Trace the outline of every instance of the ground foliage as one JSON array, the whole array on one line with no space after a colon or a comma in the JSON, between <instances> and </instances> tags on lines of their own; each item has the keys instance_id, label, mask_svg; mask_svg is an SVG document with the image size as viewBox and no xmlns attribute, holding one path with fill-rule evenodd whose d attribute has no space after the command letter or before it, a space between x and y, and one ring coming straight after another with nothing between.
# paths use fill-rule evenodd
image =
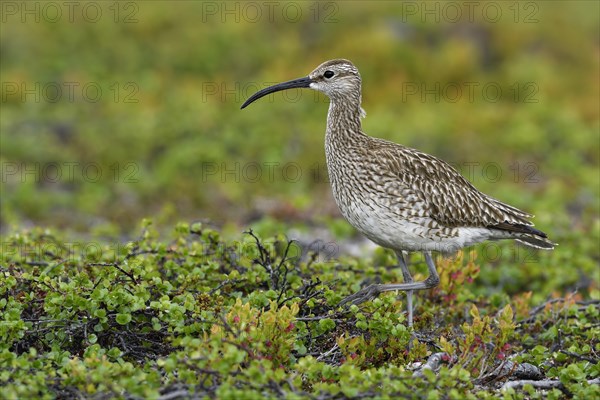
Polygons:
<instances>
[{"instance_id":1,"label":"ground foliage","mask_svg":"<svg viewBox=\"0 0 600 400\"><path fill-rule=\"evenodd\" d=\"M250 230L234 242L225 240L216 229L200 224L178 224L170 240L161 239L147 220L139 239L117 246L93 242L82 244L66 243L50 231L36 230L14 234L6 239L0 267L0 378L2 398L155 398L166 399L211 397L228 398L303 398L328 399L348 397L405 398L592 398L600 396L598 354L600 350L600 305L592 285L578 293L556 294L534 305L531 293L491 296L477 294L479 268L474 252L462 253L452 259L440 261L441 286L418 296L414 331L406 327L403 296L388 294L362 306L338 307L339 301L375 274L385 280L399 278L397 269L354 259L334 260L321 258L320 253L300 253L296 244L283 237L262 238ZM549 385L545 389L533 388L539 381Z\"/></svg>"}]
</instances>

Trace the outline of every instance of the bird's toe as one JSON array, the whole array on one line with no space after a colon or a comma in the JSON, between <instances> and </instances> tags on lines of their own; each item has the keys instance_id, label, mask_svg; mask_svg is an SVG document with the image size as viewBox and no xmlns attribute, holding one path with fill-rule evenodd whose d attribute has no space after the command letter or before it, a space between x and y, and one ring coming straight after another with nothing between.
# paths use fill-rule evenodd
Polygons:
<instances>
[{"instance_id":1,"label":"bird's toe","mask_svg":"<svg viewBox=\"0 0 600 400\"><path fill-rule=\"evenodd\" d=\"M359 305L360 304L373 299L377 297L381 292L381 285L377 284L374 284L362 289L355 293L345 298L341 301L339 305L343 306L349 304Z\"/></svg>"}]
</instances>

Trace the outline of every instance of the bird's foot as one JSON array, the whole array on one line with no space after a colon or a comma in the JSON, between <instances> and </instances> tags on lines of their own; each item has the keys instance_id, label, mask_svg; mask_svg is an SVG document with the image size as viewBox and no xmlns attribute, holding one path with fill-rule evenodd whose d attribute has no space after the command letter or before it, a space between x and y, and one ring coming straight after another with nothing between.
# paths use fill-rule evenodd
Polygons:
<instances>
[{"instance_id":1,"label":"bird's foot","mask_svg":"<svg viewBox=\"0 0 600 400\"><path fill-rule=\"evenodd\" d=\"M379 294L383 292L382 287L384 285L376 284L371 285L362 289L355 293L343 299L339 304L341 306L348 304L358 305L367 301L375 299Z\"/></svg>"}]
</instances>

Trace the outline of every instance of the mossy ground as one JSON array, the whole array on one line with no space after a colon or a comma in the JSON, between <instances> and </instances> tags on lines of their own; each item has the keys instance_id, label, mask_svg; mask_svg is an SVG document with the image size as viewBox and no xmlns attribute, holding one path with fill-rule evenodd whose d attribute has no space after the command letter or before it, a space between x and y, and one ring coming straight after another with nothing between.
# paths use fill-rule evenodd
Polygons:
<instances>
[{"instance_id":1,"label":"mossy ground","mask_svg":"<svg viewBox=\"0 0 600 400\"><path fill-rule=\"evenodd\" d=\"M417 293L415 329L406 328L404 297L389 293L362 305L343 308L337 304L367 280L398 280L400 273L392 267L391 256L382 250L373 260L348 259L325 260L317 253L300 254L296 245L283 237L261 238L251 231L233 241L224 240L217 231L200 224L178 224L169 240L160 240L148 221L139 239L117 246L96 242L68 244L52 233L39 230L12 235L5 243L0 280L1 338L0 361L3 398L230 398L308 398L323 399L348 397L403 398L594 398L600 395L598 358L600 310L595 282L577 293L549 294L546 302L528 292L509 295L502 291L487 296L480 279L492 267L479 265L474 251L448 260L438 260L442 284L434 290ZM553 381L556 387L542 390L531 387L501 388L509 381L532 378ZM432 371L418 368L434 353L443 353L440 367ZM553 262L553 256L541 257L536 267ZM525 366L535 372L523 376Z\"/></svg>"}]
</instances>

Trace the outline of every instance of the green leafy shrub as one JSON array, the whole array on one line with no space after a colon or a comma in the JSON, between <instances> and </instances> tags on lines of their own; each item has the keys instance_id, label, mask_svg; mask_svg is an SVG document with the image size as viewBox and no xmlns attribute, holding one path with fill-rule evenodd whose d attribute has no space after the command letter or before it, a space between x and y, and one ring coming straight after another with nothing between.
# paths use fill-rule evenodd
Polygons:
<instances>
[{"instance_id":1,"label":"green leafy shrub","mask_svg":"<svg viewBox=\"0 0 600 400\"><path fill-rule=\"evenodd\" d=\"M251 231L238 240L226 241L219 232L201 224L177 224L169 240L160 239L151 222L144 221L139 239L116 246L101 241L73 246L49 231L37 230L7 236L0 277L0 380L3 398L102 397L106 396L156 398L162 394L177 393L229 398L338 396L456 398L495 398L502 383L516 377L518 365L528 365L561 385L545 392L550 398L564 394L582 397L597 395L598 385L592 383L599 373L596 361L599 303L576 296L554 299L540 306L506 304L500 309L479 295L466 294L476 282L453 285L447 280L440 289L418 297L416 330L406 327L403 301L391 292L360 306L338 307L339 299L353 292L365 275L379 274L393 280L400 274L379 266L362 268L364 261L347 259L351 269L312 254L299 258L294 242L280 237L265 240ZM440 263L441 276L450 276L466 264L461 256ZM442 365L432 370L417 366L442 351ZM521 391L507 390L519 399L532 395L531 387ZM517 295L516 304L530 303L531 295ZM514 320L513 306L526 316ZM466 268L475 274L478 268L469 260ZM471 301L470 313L460 311ZM450 300L447 293L458 294Z\"/></svg>"}]
</instances>

